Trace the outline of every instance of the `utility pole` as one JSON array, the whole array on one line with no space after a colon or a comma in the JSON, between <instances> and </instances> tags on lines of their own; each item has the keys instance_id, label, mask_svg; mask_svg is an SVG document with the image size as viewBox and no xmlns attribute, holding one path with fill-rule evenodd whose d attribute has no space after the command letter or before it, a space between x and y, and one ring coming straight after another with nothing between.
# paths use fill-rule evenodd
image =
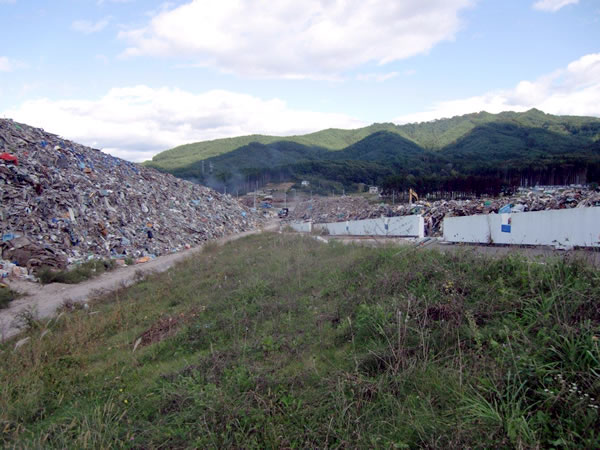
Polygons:
<instances>
[{"instance_id":1,"label":"utility pole","mask_svg":"<svg viewBox=\"0 0 600 450\"><path fill-rule=\"evenodd\" d=\"M395 203L395 190L393 190L392 192L393 202L393 206Z\"/></svg>"},{"instance_id":2,"label":"utility pole","mask_svg":"<svg viewBox=\"0 0 600 450\"><path fill-rule=\"evenodd\" d=\"M284 208L287 208L287 192L284 192Z\"/></svg>"}]
</instances>

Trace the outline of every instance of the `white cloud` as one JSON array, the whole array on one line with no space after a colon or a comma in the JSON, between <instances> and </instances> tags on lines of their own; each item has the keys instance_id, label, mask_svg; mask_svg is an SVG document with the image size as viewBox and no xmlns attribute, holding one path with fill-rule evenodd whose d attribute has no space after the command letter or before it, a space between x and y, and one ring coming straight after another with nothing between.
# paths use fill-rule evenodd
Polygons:
<instances>
[{"instance_id":1,"label":"white cloud","mask_svg":"<svg viewBox=\"0 0 600 450\"><path fill-rule=\"evenodd\" d=\"M110 18L104 18L96 22L93 22L85 20L77 20L72 23L71 28L76 31L86 34L90 34L98 32L103 30L110 22Z\"/></svg>"},{"instance_id":2,"label":"white cloud","mask_svg":"<svg viewBox=\"0 0 600 450\"><path fill-rule=\"evenodd\" d=\"M1 57L0 55L0 72L7 72L12 71L13 66L7 57Z\"/></svg>"},{"instance_id":3,"label":"white cloud","mask_svg":"<svg viewBox=\"0 0 600 450\"><path fill-rule=\"evenodd\" d=\"M217 67L222 70L251 76L315 78L336 74L371 61L384 64L426 52L440 42L453 39L460 27L459 12L474 3L474 0L304 0L221 0L217 2L194 0L183 5L160 12L144 27L120 32L118 37L130 43L123 56L149 55L182 57L199 64Z\"/></svg>"},{"instance_id":4,"label":"white cloud","mask_svg":"<svg viewBox=\"0 0 600 450\"><path fill-rule=\"evenodd\" d=\"M533 8L542 11L555 12L568 5L573 4L578 4L580 0L540 0L533 4Z\"/></svg>"},{"instance_id":5,"label":"white cloud","mask_svg":"<svg viewBox=\"0 0 600 450\"><path fill-rule=\"evenodd\" d=\"M95 57L95 59L101 62L105 65L109 63L109 59L106 55L102 54L96 54Z\"/></svg>"},{"instance_id":6,"label":"white cloud","mask_svg":"<svg viewBox=\"0 0 600 450\"><path fill-rule=\"evenodd\" d=\"M22 95L26 95L31 93L43 86L43 82L33 82L31 83L24 83L22 86L20 91Z\"/></svg>"},{"instance_id":7,"label":"white cloud","mask_svg":"<svg viewBox=\"0 0 600 450\"><path fill-rule=\"evenodd\" d=\"M7 57L0 56L0 72L11 72L18 69L24 68L27 66L23 62L14 60Z\"/></svg>"},{"instance_id":8,"label":"white cloud","mask_svg":"<svg viewBox=\"0 0 600 450\"><path fill-rule=\"evenodd\" d=\"M68 100L54 101L46 99L31 100L12 110L4 111L2 115L24 123L40 127L81 143L102 149L116 156L135 161L147 160L158 152L174 146L197 141L258 133L280 135L302 134L330 127L353 128L367 125L346 115L293 109L280 99L263 99L249 95L226 91L215 90L196 94L173 88L154 89L146 86L111 89L105 96L97 100Z\"/></svg>"},{"instance_id":9,"label":"white cloud","mask_svg":"<svg viewBox=\"0 0 600 450\"><path fill-rule=\"evenodd\" d=\"M397 123L420 122L481 111L496 113L509 110L516 111L524 111L535 107L547 113L569 115L577 115L600 116L600 53L586 55L571 63L566 67L532 81L521 81L513 89L492 91L482 95L461 99L439 102L427 111L404 115L393 120Z\"/></svg>"},{"instance_id":10,"label":"white cloud","mask_svg":"<svg viewBox=\"0 0 600 450\"><path fill-rule=\"evenodd\" d=\"M358 74L356 77L357 80L362 81L370 81L383 82L396 77L400 74L397 72L391 72L389 73L372 73Z\"/></svg>"}]
</instances>

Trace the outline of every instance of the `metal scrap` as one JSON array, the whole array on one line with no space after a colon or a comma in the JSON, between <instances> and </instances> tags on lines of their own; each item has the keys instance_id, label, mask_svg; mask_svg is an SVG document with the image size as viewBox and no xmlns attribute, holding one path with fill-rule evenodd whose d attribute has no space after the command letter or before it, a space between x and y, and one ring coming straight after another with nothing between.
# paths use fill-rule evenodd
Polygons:
<instances>
[{"instance_id":1,"label":"metal scrap","mask_svg":"<svg viewBox=\"0 0 600 450\"><path fill-rule=\"evenodd\" d=\"M371 203L366 198L349 196L339 197L322 197L300 202L288 217L289 221L310 221L317 223L344 222L342 221L421 214L425 219L425 235L430 236L440 236L443 217L460 216L506 212L521 212L596 206L600 206L600 192L582 187L553 187L547 188L522 189L516 195L493 198L482 198L463 200L441 200L430 202L423 200L410 204L393 205L384 203Z\"/></svg>"},{"instance_id":2,"label":"metal scrap","mask_svg":"<svg viewBox=\"0 0 600 450\"><path fill-rule=\"evenodd\" d=\"M0 153L4 155L0 160L0 261L0 268L5 274L4 266L33 268L41 266L62 267L92 258L149 258L182 250L209 240L255 228L262 219L230 196L112 156L106 153L66 140L37 128L7 120L0 119Z\"/></svg>"}]
</instances>

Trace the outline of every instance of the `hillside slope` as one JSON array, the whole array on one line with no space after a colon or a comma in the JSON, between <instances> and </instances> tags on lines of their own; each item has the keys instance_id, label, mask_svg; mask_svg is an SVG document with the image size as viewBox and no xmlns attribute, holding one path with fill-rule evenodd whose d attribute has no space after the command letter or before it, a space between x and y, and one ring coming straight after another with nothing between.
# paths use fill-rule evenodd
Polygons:
<instances>
[{"instance_id":1,"label":"hillside slope","mask_svg":"<svg viewBox=\"0 0 600 450\"><path fill-rule=\"evenodd\" d=\"M548 114L536 109L532 109L522 113L508 111L497 114L493 114L485 112L475 113L427 122L404 125L400 127L402 133L425 148L434 149L439 149L457 141L477 127L489 124L502 123L527 128L539 128L562 135L576 135L597 141L600 137L600 119L592 117L576 116L560 116Z\"/></svg>"},{"instance_id":2,"label":"hillside slope","mask_svg":"<svg viewBox=\"0 0 600 450\"><path fill-rule=\"evenodd\" d=\"M454 162L472 164L479 162L501 162L516 159L536 160L557 155L577 154L594 152L593 142L579 135L565 135L542 128L527 128L511 123L490 123L475 128L457 141L443 148L443 155Z\"/></svg>"},{"instance_id":3,"label":"hillside slope","mask_svg":"<svg viewBox=\"0 0 600 450\"><path fill-rule=\"evenodd\" d=\"M377 163L403 165L410 164L415 158L419 158L423 156L425 152L420 146L409 140L395 133L387 131L378 131L338 152L326 154L324 159L335 160L348 160L378 162Z\"/></svg>"},{"instance_id":4,"label":"hillside slope","mask_svg":"<svg viewBox=\"0 0 600 450\"><path fill-rule=\"evenodd\" d=\"M0 447L5 448L576 448L600 448L600 385L598 379L600 316L600 280L597 269L569 256L538 262L507 255L492 260L470 252L437 252L405 246L376 248L332 243L325 245L312 238L271 233L251 237L223 246L207 246L204 252L167 271L89 303L89 308L67 308L52 321L30 319L17 349L15 340L0 344Z\"/></svg>"},{"instance_id":5,"label":"hillside slope","mask_svg":"<svg viewBox=\"0 0 600 450\"><path fill-rule=\"evenodd\" d=\"M367 184L388 185L387 177L437 177L492 176L495 185L521 183L564 184L600 181L600 162L599 141L593 141L582 132L577 134L561 134L548 128L525 127L513 122L491 122L476 127L456 141L439 150L427 150L394 132L378 131L344 149L333 152L321 147L308 147L297 143L282 141L266 144L253 143L227 153L172 171L176 176L197 181L221 190L253 190L257 182L308 180L321 187L323 192L354 190L359 183ZM421 187L432 183L416 183L412 188Z\"/></svg>"},{"instance_id":6,"label":"hillside slope","mask_svg":"<svg viewBox=\"0 0 600 450\"><path fill-rule=\"evenodd\" d=\"M331 129L322 130L311 134L283 137L277 136L253 135L199 142L180 146L160 153L151 160L144 163L145 165L167 171L171 171L188 166L198 161L230 152L256 142L265 145L277 142L292 142L308 147L321 147L330 151L340 150L378 131L398 132L397 126L393 124L374 124L367 127L353 130Z\"/></svg>"},{"instance_id":7,"label":"hillside slope","mask_svg":"<svg viewBox=\"0 0 600 450\"><path fill-rule=\"evenodd\" d=\"M424 149L437 150L455 142L479 126L494 123L506 123L528 128L538 128L566 136L577 136L592 140L600 140L600 119L591 117L561 116L547 114L535 109L523 113L509 112L494 114L483 112L426 122L403 125L395 125L390 123L377 124L354 130L329 129L305 135L285 137L255 135L201 142L180 146L156 155L151 161L147 161L145 165L173 173L177 170L188 169L193 164L198 161L230 152L254 142L265 144L281 141L293 142L309 147L320 147L330 150L341 150L376 132L385 131L397 134L417 144Z\"/></svg>"}]
</instances>

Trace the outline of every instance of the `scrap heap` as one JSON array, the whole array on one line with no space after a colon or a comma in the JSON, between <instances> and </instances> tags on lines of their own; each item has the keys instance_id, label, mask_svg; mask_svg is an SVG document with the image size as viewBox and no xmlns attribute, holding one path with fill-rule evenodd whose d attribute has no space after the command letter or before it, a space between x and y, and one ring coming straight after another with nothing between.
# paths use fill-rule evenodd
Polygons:
<instances>
[{"instance_id":1,"label":"scrap heap","mask_svg":"<svg viewBox=\"0 0 600 450\"><path fill-rule=\"evenodd\" d=\"M109 155L97 150L71 142L37 128L2 119L0 125L0 276L7 276L7 265L21 275L27 275L27 269L41 266L62 267L93 257L133 258L152 257L173 252L230 234L253 229L258 225L259 217L230 197L209 189Z\"/></svg>"},{"instance_id":2,"label":"scrap heap","mask_svg":"<svg viewBox=\"0 0 600 450\"><path fill-rule=\"evenodd\" d=\"M544 190L525 190L513 196L496 198L483 198L467 200L443 200L431 202L421 201L411 204L391 205L382 203L378 204L372 204L362 197L333 197L317 198L299 203L289 217L290 221L312 221L316 223L339 222L350 220L360 220L384 216L388 217L421 214L425 218L426 234L435 236L441 234L441 225L444 217L496 213L501 212L520 212L581 207L600 206L600 193L589 189L564 187Z\"/></svg>"},{"instance_id":3,"label":"scrap heap","mask_svg":"<svg viewBox=\"0 0 600 450\"><path fill-rule=\"evenodd\" d=\"M377 218L382 215L389 216L391 209L385 206L370 204L366 198L362 197L345 196L343 197L316 197L312 200L308 200L298 203L289 216L289 220L296 221L312 221L315 223L322 223L341 222L349 220L360 220L372 218Z\"/></svg>"}]
</instances>

